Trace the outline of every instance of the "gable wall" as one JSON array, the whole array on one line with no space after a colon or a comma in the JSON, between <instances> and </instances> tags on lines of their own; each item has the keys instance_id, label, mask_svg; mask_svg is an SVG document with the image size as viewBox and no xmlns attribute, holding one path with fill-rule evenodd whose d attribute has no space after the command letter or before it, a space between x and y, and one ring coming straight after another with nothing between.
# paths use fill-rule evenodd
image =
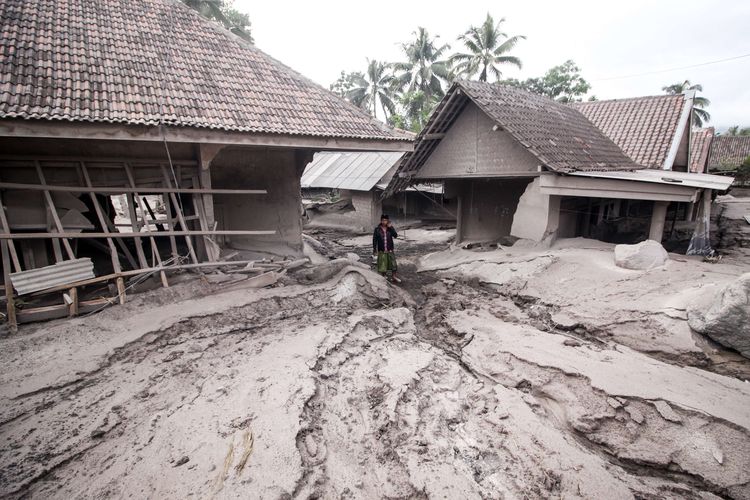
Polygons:
<instances>
[{"instance_id":1,"label":"gable wall","mask_svg":"<svg viewBox=\"0 0 750 500\"><path fill-rule=\"evenodd\" d=\"M490 177L517 174L536 173L540 162L507 132L493 130L494 122L473 103L469 102L450 128L421 169L417 177L421 179L432 179L464 177Z\"/></svg>"}]
</instances>

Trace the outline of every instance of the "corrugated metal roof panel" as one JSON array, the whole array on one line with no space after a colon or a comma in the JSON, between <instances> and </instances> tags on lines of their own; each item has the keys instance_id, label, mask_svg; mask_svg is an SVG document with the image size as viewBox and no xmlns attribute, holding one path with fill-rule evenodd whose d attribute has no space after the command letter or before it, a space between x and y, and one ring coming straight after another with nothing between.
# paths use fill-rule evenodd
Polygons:
<instances>
[{"instance_id":1,"label":"corrugated metal roof panel","mask_svg":"<svg viewBox=\"0 0 750 500\"><path fill-rule=\"evenodd\" d=\"M10 274L11 281L18 294L22 295L62 285L92 278L94 277L93 263L90 258L82 258L63 262L52 265L39 268Z\"/></svg>"},{"instance_id":2,"label":"corrugated metal roof panel","mask_svg":"<svg viewBox=\"0 0 750 500\"><path fill-rule=\"evenodd\" d=\"M306 188L330 188L369 191L399 162L403 154L391 152L345 152L341 153L325 152L320 152L315 154L313 161L308 165L301 179L301 187Z\"/></svg>"}]
</instances>

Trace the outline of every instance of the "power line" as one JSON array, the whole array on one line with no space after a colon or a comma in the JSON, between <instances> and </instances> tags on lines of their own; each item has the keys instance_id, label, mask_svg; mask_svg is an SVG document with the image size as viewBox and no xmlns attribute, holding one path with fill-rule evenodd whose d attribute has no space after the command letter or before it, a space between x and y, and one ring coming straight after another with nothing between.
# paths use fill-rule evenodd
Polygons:
<instances>
[{"instance_id":1,"label":"power line","mask_svg":"<svg viewBox=\"0 0 750 500\"><path fill-rule=\"evenodd\" d=\"M601 81L605 81L623 79L632 78L649 75L664 73L681 70L710 65L731 61L743 58L750 57L750 53L718 60L711 61L690 65L668 69L654 71L635 74L604 78L592 79L591 82Z\"/></svg>"}]
</instances>

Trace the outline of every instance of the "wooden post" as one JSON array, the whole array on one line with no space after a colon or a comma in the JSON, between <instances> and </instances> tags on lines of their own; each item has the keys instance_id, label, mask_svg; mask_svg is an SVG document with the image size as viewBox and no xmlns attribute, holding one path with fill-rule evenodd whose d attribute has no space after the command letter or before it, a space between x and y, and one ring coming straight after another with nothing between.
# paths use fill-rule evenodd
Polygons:
<instances>
[{"instance_id":1,"label":"wooden post","mask_svg":"<svg viewBox=\"0 0 750 500\"><path fill-rule=\"evenodd\" d=\"M2 258L4 281L5 290L7 305L7 319L11 333L17 333L17 323L14 298L14 291L10 276L10 264L8 240L2 240L0 243L2 254Z\"/></svg>"},{"instance_id":2,"label":"wooden post","mask_svg":"<svg viewBox=\"0 0 750 500\"><path fill-rule=\"evenodd\" d=\"M193 202L199 217L199 223L201 230L210 230L210 228L206 214L205 208L202 197L199 195L193 195ZM218 260L220 253L219 245L214 241L212 240L210 236L206 235L203 239L207 259L211 262L214 262ZM198 176L193 177L193 185L198 186Z\"/></svg>"},{"instance_id":3,"label":"wooden post","mask_svg":"<svg viewBox=\"0 0 750 500\"><path fill-rule=\"evenodd\" d=\"M118 291L119 303L121 304L125 304L126 300L126 291L124 282L124 278L120 277L119 276L116 280L117 289Z\"/></svg>"},{"instance_id":4,"label":"wooden post","mask_svg":"<svg viewBox=\"0 0 750 500\"><path fill-rule=\"evenodd\" d=\"M47 206L50 212L56 228L56 232L61 233L65 232L58 214L55 207L51 194L49 190L45 190L44 195ZM42 186L46 186L46 182L41 165L39 161L35 161L36 172ZM67 239L63 239L62 242L68 256L72 261L75 257L72 247ZM57 249L55 248L56 258L58 262L62 261L61 255L57 255Z\"/></svg>"},{"instance_id":5,"label":"wooden post","mask_svg":"<svg viewBox=\"0 0 750 500\"><path fill-rule=\"evenodd\" d=\"M77 291L77 288L74 287L70 289L68 294L70 298L71 302L69 305L69 317L77 316L79 312L79 303Z\"/></svg>"}]
</instances>

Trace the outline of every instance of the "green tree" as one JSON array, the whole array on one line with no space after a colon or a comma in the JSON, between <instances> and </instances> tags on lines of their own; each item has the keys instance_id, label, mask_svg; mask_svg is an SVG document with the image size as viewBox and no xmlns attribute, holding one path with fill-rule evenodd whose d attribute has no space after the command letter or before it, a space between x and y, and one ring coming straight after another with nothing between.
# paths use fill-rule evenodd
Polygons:
<instances>
[{"instance_id":1,"label":"green tree","mask_svg":"<svg viewBox=\"0 0 750 500\"><path fill-rule=\"evenodd\" d=\"M443 83L448 81L450 77L449 63L442 59L446 52L450 48L448 44L439 45L436 37L431 37L425 28L419 27L417 31L413 32L414 40L401 45L407 61L393 64L393 68L398 72L397 79L399 89L405 92L413 93L418 90L424 94L426 102L432 101L433 97L442 98L444 92Z\"/></svg>"},{"instance_id":2,"label":"green tree","mask_svg":"<svg viewBox=\"0 0 750 500\"><path fill-rule=\"evenodd\" d=\"M529 78L522 81L515 79L509 79L502 81L504 83L524 89L565 103L577 101L581 101L583 96L591 89L591 85L581 76L581 70L571 59L563 63L550 69L541 77Z\"/></svg>"},{"instance_id":3,"label":"green tree","mask_svg":"<svg viewBox=\"0 0 750 500\"><path fill-rule=\"evenodd\" d=\"M197 11L207 18L216 21L235 34L250 43L254 42L251 33L251 23L248 15L237 10L233 5L233 0L181 0L184 4Z\"/></svg>"},{"instance_id":4,"label":"green tree","mask_svg":"<svg viewBox=\"0 0 750 500\"><path fill-rule=\"evenodd\" d=\"M386 122L396 111L393 99L396 80L391 72L388 64L368 59L368 65L366 73L356 75L352 80L352 87L346 91L346 95L349 100L358 106L369 111L373 116L377 116L378 104L383 111Z\"/></svg>"},{"instance_id":5,"label":"green tree","mask_svg":"<svg viewBox=\"0 0 750 500\"><path fill-rule=\"evenodd\" d=\"M692 119L693 126L700 127L704 124L710 121L711 115L705 110L710 104L710 100L704 97L700 97L696 95L693 102ZM662 87L662 90L671 95L675 95L683 93L688 90L694 90L701 93L703 90L702 85L698 84L691 85L691 83L688 79L683 82Z\"/></svg>"},{"instance_id":6,"label":"green tree","mask_svg":"<svg viewBox=\"0 0 750 500\"><path fill-rule=\"evenodd\" d=\"M429 98L420 90L416 90L411 92L405 92L399 95L398 102L400 108L403 112L393 114L388 121L390 125L417 133L421 131L424 127L439 99L433 96Z\"/></svg>"},{"instance_id":7,"label":"green tree","mask_svg":"<svg viewBox=\"0 0 750 500\"><path fill-rule=\"evenodd\" d=\"M734 126L728 128L726 135L733 136L749 136L750 134L750 127L745 127L741 128L738 126Z\"/></svg>"},{"instance_id":8,"label":"green tree","mask_svg":"<svg viewBox=\"0 0 750 500\"><path fill-rule=\"evenodd\" d=\"M348 98L349 91L354 88L355 82L360 79L364 79L364 74L360 72L346 72L342 70L338 79L328 87L330 90L341 97Z\"/></svg>"},{"instance_id":9,"label":"green tree","mask_svg":"<svg viewBox=\"0 0 750 500\"><path fill-rule=\"evenodd\" d=\"M468 51L454 54L449 58L449 62L453 65L454 73L458 76L470 79L478 75L478 80L484 82L488 81L488 75L492 74L495 80L499 80L502 76L501 65L511 65L521 68L522 64L519 58L508 54L524 36L514 36L510 37L502 30L501 25L506 21L503 17L496 23L489 13L480 27L472 26L463 34L458 37L458 41L462 42Z\"/></svg>"}]
</instances>

